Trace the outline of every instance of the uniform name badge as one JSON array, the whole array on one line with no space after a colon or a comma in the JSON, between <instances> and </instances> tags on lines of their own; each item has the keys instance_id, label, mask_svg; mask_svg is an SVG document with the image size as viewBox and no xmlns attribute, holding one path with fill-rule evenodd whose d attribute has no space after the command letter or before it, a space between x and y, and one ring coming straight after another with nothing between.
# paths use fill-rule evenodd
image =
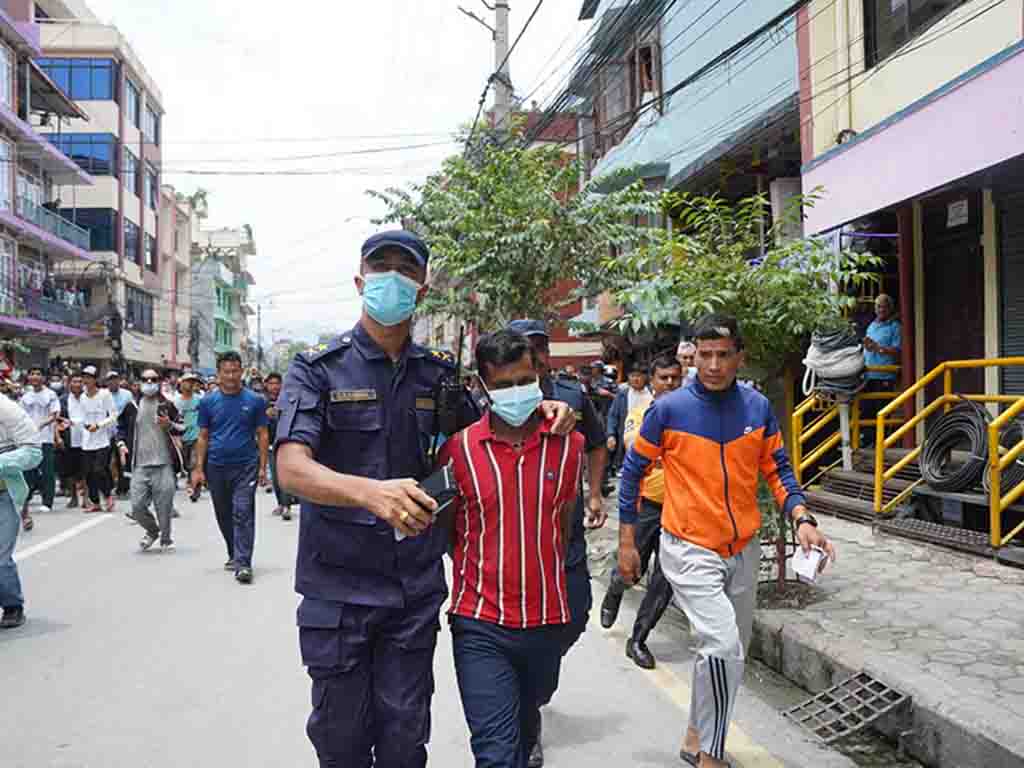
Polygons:
<instances>
[{"instance_id":1,"label":"uniform name badge","mask_svg":"<svg viewBox=\"0 0 1024 768\"><path fill-rule=\"evenodd\" d=\"M377 393L375 389L353 389L349 390L330 390L330 403L363 403L376 402L378 398Z\"/></svg>"}]
</instances>

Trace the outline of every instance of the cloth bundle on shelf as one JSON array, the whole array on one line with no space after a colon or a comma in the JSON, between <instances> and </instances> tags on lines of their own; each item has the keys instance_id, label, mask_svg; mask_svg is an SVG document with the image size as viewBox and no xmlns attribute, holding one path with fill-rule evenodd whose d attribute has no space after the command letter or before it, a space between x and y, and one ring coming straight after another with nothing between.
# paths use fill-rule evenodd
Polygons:
<instances>
[{"instance_id":1,"label":"cloth bundle on shelf","mask_svg":"<svg viewBox=\"0 0 1024 768\"><path fill-rule=\"evenodd\" d=\"M863 388L865 363L862 344L853 327L847 326L834 331L820 332L816 331L812 336L811 345L803 362L807 370L803 382L803 391L806 396L813 392L838 397L851 397Z\"/></svg>"}]
</instances>

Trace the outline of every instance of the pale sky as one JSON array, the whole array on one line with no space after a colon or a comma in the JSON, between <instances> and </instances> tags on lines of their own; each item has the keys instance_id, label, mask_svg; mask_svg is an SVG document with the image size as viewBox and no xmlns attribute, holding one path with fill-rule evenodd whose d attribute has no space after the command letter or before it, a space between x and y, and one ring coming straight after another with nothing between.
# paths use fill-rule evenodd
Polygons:
<instances>
[{"instance_id":1,"label":"pale sky","mask_svg":"<svg viewBox=\"0 0 1024 768\"><path fill-rule=\"evenodd\" d=\"M263 304L263 343L285 336L310 339L320 332L345 330L357 320L360 307L352 282L361 242L375 230L367 219L382 213L383 207L365 195L365 189L408 184L436 169L453 145L303 161L290 157L443 142L458 125L472 119L481 90L494 65L491 33L459 12L459 4L493 23L493 15L480 0L311 0L282 4L236 0L87 0L101 21L114 23L129 40L161 89L166 113L163 125L164 182L187 194L200 185L210 190L210 226L252 225L259 252L249 263L257 284L251 291L251 303ZM520 96L540 87L535 97L543 103L560 84L589 25L577 21L581 0L546 0L512 57L512 79ZM173 170L231 170L349 169L345 174L307 177L180 175ZM511 0L511 40L516 37L535 5L534 0Z\"/></svg>"}]
</instances>

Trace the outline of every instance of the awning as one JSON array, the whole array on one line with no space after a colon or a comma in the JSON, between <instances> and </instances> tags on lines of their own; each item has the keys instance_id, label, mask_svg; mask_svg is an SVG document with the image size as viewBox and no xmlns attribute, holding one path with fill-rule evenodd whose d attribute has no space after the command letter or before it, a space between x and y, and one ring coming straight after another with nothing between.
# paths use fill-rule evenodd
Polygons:
<instances>
[{"instance_id":1,"label":"awning","mask_svg":"<svg viewBox=\"0 0 1024 768\"><path fill-rule=\"evenodd\" d=\"M875 126L816 158L803 168L803 189L823 188L823 196L807 209L805 229L809 234L823 233L865 216L915 198L1024 154L1024 98L1020 89L1024 78L1024 42L1018 42Z\"/></svg>"},{"instance_id":2,"label":"awning","mask_svg":"<svg viewBox=\"0 0 1024 768\"><path fill-rule=\"evenodd\" d=\"M19 157L31 160L41 166L43 170L49 173L57 184L74 185L93 185L93 178L81 169L76 163L61 152L44 137L37 132L35 128L19 118L9 107L0 103L0 123L16 141Z\"/></svg>"},{"instance_id":3,"label":"awning","mask_svg":"<svg viewBox=\"0 0 1024 768\"><path fill-rule=\"evenodd\" d=\"M49 113L62 117L80 119L88 121L89 117L74 101L68 98L38 64L34 60L29 59L31 111Z\"/></svg>"}]
</instances>

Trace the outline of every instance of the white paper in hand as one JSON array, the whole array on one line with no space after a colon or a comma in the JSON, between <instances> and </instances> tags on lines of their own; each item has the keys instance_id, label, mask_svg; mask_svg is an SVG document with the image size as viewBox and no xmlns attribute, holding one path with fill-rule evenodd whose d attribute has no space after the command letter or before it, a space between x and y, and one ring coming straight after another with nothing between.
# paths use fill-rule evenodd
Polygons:
<instances>
[{"instance_id":1,"label":"white paper in hand","mask_svg":"<svg viewBox=\"0 0 1024 768\"><path fill-rule=\"evenodd\" d=\"M792 567L801 582L815 584L824 565L823 560L828 558L825 552L821 547L812 547L809 552L805 552L802 548L798 547L792 558Z\"/></svg>"}]
</instances>

